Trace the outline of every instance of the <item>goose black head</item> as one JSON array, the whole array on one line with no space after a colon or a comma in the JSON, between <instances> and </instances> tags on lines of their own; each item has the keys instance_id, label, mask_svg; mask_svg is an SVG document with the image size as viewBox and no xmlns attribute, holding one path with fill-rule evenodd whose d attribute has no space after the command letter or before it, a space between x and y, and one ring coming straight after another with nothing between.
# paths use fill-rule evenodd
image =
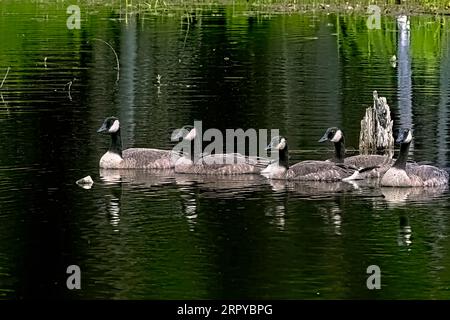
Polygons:
<instances>
[{"instance_id":1,"label":"goose black head","mask_svg":"<svg viewBox=\"0 0 450 320\"><path fill-rule=\"evenodd\" d=\"M330 141L336 143L336 142L340 142L343 137L343 133L339 128L335 127L332 127L328 128L322 138L317 141L322 143L329 140Z\"/></svg>"},{"instance_id":2,"label":"goose black head","mask_svg":"<svg viewBox=\"0 0 450 320\"><path fill-rule=\"evenodd\" d=\"M287 146L287 142L285 138L281 136L277 136L273 137L270 143L266 148L266 150L284 150Z\"/></svg>"},{"instance_id":3,"label":"goose black head","mask_svg":"<svg viewBox=\"0 0 450 320\"><path fill-rule=\"evenodd\" d=\"M120 123L118 119L118 118L112 116L105 119L102 125L97 131L98 133L111 134L118 132L120 129Z\"/></svg>"},{"instance_id":4,"label":"goose black head","mask_svg":"<svg viewBox=\"0 0 450 320\"><path fill-rule=\"evenodd\" d=\"M398 136L396 140L396 143L402 144L405 143L410 143L412 140L412 134L411 129L407 128L402 128L404 129L400 129L399 132Z\"/></svg>"},{"instance_id":5,"label":"goose black head","mask_svg":"<svg viewBox=\"0 0 450 320\"><path fill-rule=\"evenodd\" d=\"M186 125L179 129L174 130L174 131L171 136L171 140L174 141L178 141L181 139L190 141L194 140L197 134L196 128L190 125Z\"/></svg>"}]
</instances>

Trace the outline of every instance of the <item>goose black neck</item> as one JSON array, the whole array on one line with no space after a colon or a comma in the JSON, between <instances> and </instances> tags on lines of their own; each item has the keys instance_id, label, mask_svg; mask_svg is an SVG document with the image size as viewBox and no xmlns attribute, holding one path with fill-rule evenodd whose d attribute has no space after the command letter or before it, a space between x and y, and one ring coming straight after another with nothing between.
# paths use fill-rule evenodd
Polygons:
<instances>
[{"instance_id":1,"label":"goose black neck","mask_svg":"<svg viewBox=\"0 0 450 320\"><path fill-rule=\"evenodd\" d=\"M344 163L345 153L345 142L344 138L341 138L340 141L336 142L334 142L335 152L336 163Z\"/></svg>"},{"instance_id":2,"label":"goose black neck","mask_svg":"<svg viewBox=\"0 0 450 320\"><path fill-rule=\"evenodd\" d=\"M109 150L109 151L117 154L121 156L122 158L122 144L120 132L120 128L118 131L111 134L111 144Z\"/></svg>"},{"instance_id":3,"label":"goose black neck","mask_svg":"<svg viewBox=\"0 0 450 320\"><path fill-rule=\"evenodd\" d=\"M406 143L402 143L400 147L400 152L398 157L396 161L393 166L400 169L405 169L409 152L410 144L410 142Z\"/></svg>"},{"instance_id":4,"label":"goose black neck","mask_svg":"<svg viewBox=\"0 0 450 320\"><path fill-rule=\"evenodd\" d=\"M284 167L287 169L289 169L289 158L288 145L286 144L285 148L279 150L279 165Z\"/></svg>"}]
</instances>

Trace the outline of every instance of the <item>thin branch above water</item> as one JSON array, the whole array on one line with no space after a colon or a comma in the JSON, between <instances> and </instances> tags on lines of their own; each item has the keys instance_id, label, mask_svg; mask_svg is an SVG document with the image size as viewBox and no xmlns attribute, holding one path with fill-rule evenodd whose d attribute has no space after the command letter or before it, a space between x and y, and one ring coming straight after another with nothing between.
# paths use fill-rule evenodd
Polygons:
<instances>
[{"instance_id":1,"label":"thin branch above water","mask_svg":"<svg viewBox=\"0 0 450 320\"><path fill-rule=\"evenodd\" d=\"M9 66L8 68L2 82L0 86L0 90L2 88L5 81L8 75L10 68Z\"/></svg>"},{"instance_id":2,"label":"thin branch above water","mask_svg":"<svg viewBox=\"0 0 450 320\"><path fill-rule=\"evenodd\" d=\"M73 82L74 81L76 80L74 78L73 80L73 81L70 81L67 83L66 83L65 87L69 86L68 87L68 96L71 102L72 100L71 91L71 87L73 83Z\"/></svg>"},{"instance_id":3,"label":"thin branch above water","mask_svg":"<svg viewBox=\"0 0 450 320\"><path fill-rule=\"evenodd\" d=\"M103 40L98 38L94 38L93 40L101 41L102 42L109 46L113 52L115 56L117 65L117 75L116 84L117 84L119 80L120 68L119 59L117 54L114 48L107 42Z\"/></svg>"}]
</instances>

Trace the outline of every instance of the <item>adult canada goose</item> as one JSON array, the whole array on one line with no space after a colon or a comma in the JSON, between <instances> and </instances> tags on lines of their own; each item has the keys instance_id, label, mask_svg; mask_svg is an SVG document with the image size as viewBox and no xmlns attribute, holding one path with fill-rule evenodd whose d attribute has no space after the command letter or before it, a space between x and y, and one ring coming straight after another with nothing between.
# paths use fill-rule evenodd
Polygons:
<instances>
[{"instance_id":1,"label":"adult canada goose","mask_svg":"<svg viewBox=\"0 0 450 320\"><path fill-rule=\"evenodd\" d=\"M195 144L197 136L197 131L196 127L186 126L173 135L172 140L177 140L182 138L184 143L190 143L183 155L175 163L175 173L214 175L229 175L252 174L258 174L269 162L269 160L257 157L249 157L238 153L222 154L196 154L195 149Z\"/></svg>"},{"instance_id":2,"label":"adult canada goose","mask_svg":"<svg viewBox=\"0 0 450 320\"><path fill-rule=\"evenodd\" d=\"M353 175L345 179L348 180L353 180L371 178L379 178L393 165L395 161L389 157L380 155L359 155L347 157L345 155L345 138L342 130L336 127L329 127L323 136L319 141L320 142L330 141L334 144L335 152L334 158L327 160L337 163L342 163L346 165L353 166L360 169L367 168L361 172L356 171Z\"/></svg>"},{"instance_id":3,"label":"adult canada goose","mask_svg":"<svg viewBox=\"0 0 450 320\"><path fill-rule=\"evenodd\" d=\"M333 142L335 149L335 157L326 161L332 161L336 163L343 163L346 165L358 168L353 175L344 179L344 181L378 178L382 177L392 166L396 160L386 156L378 155L359 155L347 157L345 155L345 138L342 130L336 127L332 127L327 129L323 137L318 141L321 142L329 141ZM406 167L408 168L417 165L415 162L407 162Z\"/></svg>"},{"instance_id":4,"label":"adult canada goose","mask_svg":"<svg viewBox=\"0 0 450 320\"><path fill-rule=\"evenodd\" d=\"M145 148L130 148L122 151L122 144L120 132L120 121L115 117L107 117L104 121L101 127L96 131L99 133L109 134L111 137L111 144L109 149L101 158L99 162L100 168L105 169L169 169L174 167L175 161L180 157L176 152L169 150L165 150Z\"/></svg>"},{"instance_id":5,"label":"adult canada goose","mask_svg":"<svg viewBox=\"0 0 450 320\"><path fill-rule=\"evenodd\" d=\"M335 157L331 160L337 163L342 163L353 166L358 167L374 167L379 166L386 165L390 166L396 161L386 156L378 155L359 155L347 157L345 155L345 139L343 131L336 127L332 127L327 129L327 130L319 142L323 142L328 141L333 142L335 149Z\"/></svg>"},{"instance_id":6,"label":"adult canada goose","mask_svg":"<svg viewBox=\"0 0 450 320\"><path fill-rule=\"evenodd\" d=\"M281 136L276 136L271 141L266 150L277 150L279 158L261 172L266 177L271 179L290 180L317 181L339 181L351 175L356 170L344 164L338 164L328 161L314 161L310 160L297 163L291 166L289 164L289 156L287 140Z\"/></svg>"},{"instance_id":7,"label":"adult canada goose","mask_svg":"<svg viewBox=\"0 0 450 320\"><path fill-rule=\"evenodd\" d=\"M419 186L432 187L448 185L449 175L445 170L429 165L421 165L417 164L408 166L406 164L410 146L412 139L412 133L410 129L401 129L396 142L400 144L400 152L398 157L394 164L383 176L381 180L381 186L398 187L421 187Z\"/></svg>"}]
</instances>

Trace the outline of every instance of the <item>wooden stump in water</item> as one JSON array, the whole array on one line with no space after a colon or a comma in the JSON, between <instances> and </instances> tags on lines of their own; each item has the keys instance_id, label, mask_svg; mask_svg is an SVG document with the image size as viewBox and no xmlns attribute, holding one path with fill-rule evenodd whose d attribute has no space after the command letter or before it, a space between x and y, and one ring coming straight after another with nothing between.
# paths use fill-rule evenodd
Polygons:
<instances>
[{"instance_id":1,"label":"wooden stump in water","mask_svg":"<svg viewBox=\"0 0 450 320\"><path fill-rule=\"evenodd\" d=\"M385 97L378 97L377 91L373 91L374 102L372 107L368 107L364 117L361 121L361 126L359 146L360 152L362 154L366 154L375 153L388 155L392 158L394 147L394 141L392 129L393 125L393 120L391 120L390 108Z\"/></svg>"}]
</instances>

